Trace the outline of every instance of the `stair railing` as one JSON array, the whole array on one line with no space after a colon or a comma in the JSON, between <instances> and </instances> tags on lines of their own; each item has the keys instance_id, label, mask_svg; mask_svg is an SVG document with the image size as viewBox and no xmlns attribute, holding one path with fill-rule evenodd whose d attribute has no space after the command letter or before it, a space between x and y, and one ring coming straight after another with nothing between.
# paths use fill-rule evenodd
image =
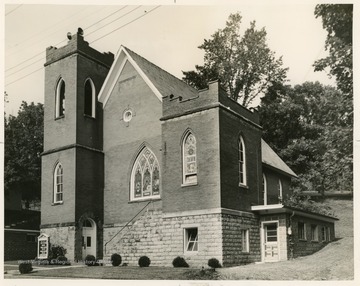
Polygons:
<instances>
[{"instance_id":1,"label":"stair railing","mask_svg":"<svg viewBox=\"0 0 360 286\"><path fill-rule=\"evenodd\" d=\"M104 246L105 253L106 255L106 248L107 244L111 242L120 232L124 229L139 215L152 201L149 201L136 215L121 228L110 240L106 242Z\"/></svg>"}]
</instances>

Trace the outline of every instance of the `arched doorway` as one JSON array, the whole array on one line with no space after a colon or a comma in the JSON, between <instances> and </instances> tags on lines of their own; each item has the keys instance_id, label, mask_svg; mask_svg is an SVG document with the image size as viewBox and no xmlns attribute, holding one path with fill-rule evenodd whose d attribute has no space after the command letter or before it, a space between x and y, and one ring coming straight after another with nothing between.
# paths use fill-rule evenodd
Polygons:
<instances>
[{"instance_id":1,"label":"arched doorway","mask_svg":"<svg viewBox=\"0 0 360 286\"><path fill-rule=\"evenodd\" d=\"M88 218L83 221L82 228L82 257L84 260L87 255L92 255L96 257L96 247L97 243L96 238L96 224L92 219Z\"/></svg>"}]
</instances>

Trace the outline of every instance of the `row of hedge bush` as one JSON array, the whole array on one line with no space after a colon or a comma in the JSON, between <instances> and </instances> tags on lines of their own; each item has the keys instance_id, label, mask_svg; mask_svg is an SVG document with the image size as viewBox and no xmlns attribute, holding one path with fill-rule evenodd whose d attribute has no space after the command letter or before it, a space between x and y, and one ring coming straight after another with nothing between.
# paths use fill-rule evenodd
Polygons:
<instances>
[{"instance_id":1,"label":"row of hedge bush","mask_svg":"<svg viewBox=\"0 0 360 286\"><path fill-rule=\"evenodd\" d=\"M189 265L183 257L177 256L172 262L173 267L177 268L178 267L189 267ZM138 265L141 267L147 267L150 265L151 261L147 256L141 256L138 261ZM116 253L111 256L111 262L113 266L119 266L122 261L122 256ZM222 267L218 259L214 258L212 258L208 260L208 266L214 269ZM92 261L95 261L95 257L93 256L91 257Z\"/></svg>"}]
</instances>

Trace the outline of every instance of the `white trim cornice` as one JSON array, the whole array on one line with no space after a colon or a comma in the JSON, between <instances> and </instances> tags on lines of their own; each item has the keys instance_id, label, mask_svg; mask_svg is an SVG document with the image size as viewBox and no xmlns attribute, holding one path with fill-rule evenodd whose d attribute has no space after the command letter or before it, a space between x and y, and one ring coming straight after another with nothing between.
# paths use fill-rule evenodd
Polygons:
<instances>
[{"instance_id":1,"label":"white trim cornice","mask_svg":"<svg viewBox=\"0 0 360 286\"><path fill-rule=\"evenodd\" d=\"M121 74L124 68L126 63L129 62L134 68L160 101L161 103L163 97L159 91L152 82L146 75L144 72L123 46L121 46L114 62L111 67L109 72L99 93L99 101L103 103L103 107L104 109L110 97L110 96L116 85L117 81Z\"/></svg>"}]
</instances>

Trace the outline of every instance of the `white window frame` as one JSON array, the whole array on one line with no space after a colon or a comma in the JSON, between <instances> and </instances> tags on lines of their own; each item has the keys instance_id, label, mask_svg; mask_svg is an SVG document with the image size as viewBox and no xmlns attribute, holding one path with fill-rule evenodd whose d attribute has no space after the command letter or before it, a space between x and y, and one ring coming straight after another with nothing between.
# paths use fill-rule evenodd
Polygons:
<instances>
[{"instance_id":1,"label":"white window frame","mask_svg":"<svg viewBox=\"0 0 360 286\"><path fill-rule=\"evenodd\" d=\"M91 117L95 118L96 112L96 91L95 86L91 78L87 78L84 83L84 114ZM87 114L85 114L85 101L86 93L85 91L86 83L89 82L91 87L91 92L92 92L91 96L92 108L91 115Z\"/></svg>"},{"instance_id":2,"label":"white window frame","mask_svg":"<svg viewBox=\"0 0 360 286\"><path fill-rule=\"evenodd\" d=\"M248 253L250 252L250 248L249 241L250 243L249 236L249 229L241 229L241 233L242 247L242 252Z\"/></svg>"},{"instance_id":3,"label":"white window frame","mask_svg":"<svg viewBox=\"0 0 360 286\"><path fill-rule=\"evenodd\" d=\"M65 97L66 92L66 88L65 81L61 78L58 82L56 90L55 103L55 118L60 118L64 116L65 116L65 105L66 95ZM62 103L60 105L60 102L61 88L64 83L64 99ZM63 114L60 114L60 110L61 106L63 109Z\"/></svg>"},{"instance_id":4,"label":"white window frame","mask_svg":"<svg viewBox=\"0 0 360 286\"><path fill-rule=\"evenodd\" d=\"M199 249L199 228L195 226L191 226L193 227L187 227L183 229L183 233L184 237L183 242L184 240L184 254L194 254L198 253ZM189 231L193 229L196 229L196 236L194 237L190 237L192 238L189 242ZM193 250L188 250L189 246L189 243L192 243L190 242L194 243L192 249Z\"/></svg>"},{"instance_id":5,"label":"white window frame","mask_svg":"<svg viewBox=\"0 0 360 286\"><path fill-rule=\"evenodd\" d=\"M311 227L311 241L313 241L318 242L319 240L318 225L312 224Z\"/></svg>"},{"instance_id":6,"label":"white window frame","mask_svg":"<svg viewBox=\"0 0 360 286\"><path fill-rule=\"evenodd\" d=\"M321 229L321 240L322 242L326 242L327 240L327 230L325 226L322 226Z\"/></svg>"},{"instance_id":7,"label":"white window frame","mask_svg":"<svg viewBox=\"0 0 360 286\"><path fill-rule=\"evenodd\" d=\"M265 173L263 173L263 193L264 205L267 205L267 179Z\"/></svg>"},{"instance_id":8,"label":"white window frame","mask_svg":"<svg viewBox=\"0 0 360 286\"><path fill-rule=\"evenodd\" d=\"M161 174L160 165L157 159L157 158L150 148L146 147L144 147L139 153L132 167L131 177L130 178L130 201L140 201L156 199L160 199L161 189ZM148 162L151 168L156 166L158 167L159 175L159 193L158 195L154 195L137 197L135 195L135 187L134 183L135 179L135 175L137 170L138 165L146 152L147 151L149 151L154 157L154 163L150 165L150 162ZM153 185L152 175L152 171L151 174L151 185ZM142 185L143 183L143 176L142 178ZM140 192L143 193L143 190Z\"/></svg>"},{"instance_id":9,"label":"white window frame","mask_svg":"<svg viewBox=\"0 0 360 286\"><path fill-rule=\"evenodd\" d=\"M307 240L306 231L306 223L304 222L299 221L298 224L298 238L299 240L303 240L303 241ZM300 231L299 224L302 223L303 225L303 237L300 237Z\"/></svg>"},{"instance_id":10,"label":"white window frame","mask_svg":"<svg viewBox=\"0 0 360 286\"><path fill-rule=\"evenodd\" d=\"M183 175L182 186L195 185L197 184L198 164L197 163L197 142L196 137L192 132L188 131L184 137L183 139L182 146L182 163ZM195 171L193 172L187 172L187 160L188 158L185 152L186 148L186 143L187 139L191 136L194 138L195 144L195 154L192 156L195 163Z\"/></svg>"},{"instance_id":11,"label":"white window frame","mask_svg":"<svg viewBox=\"0 0 360 286\"><path fill-rule=\"evenodd\" d=\"M61 163L57 163L57 164L54 170L53 177L53 203L55 204L59 204L63 203L63 199L64 193L63 194L64 188L64 175L63 168ZM58 179L59 175L58 176L58 171L61 167L61 183L58 183ZM61 200L58 199L58 195L61 195ZM61 186L61 190L59 193L59 186Z\"/></svg>"},{"instance_id":12,"label":"white window frame","mask_svg":"<svg viewBox=\"0 0 360 286\"><path fill-rule=\"evenodd\" d=\"M283 199L283 188L281 179L278 180L278 185L279 201L282 201Z\"/></svg>"},{"instance_id":13,"label":"white window frame","mask_svg":"<svg viewBox=\"0 0 360 286\"><path fill-rule=\"evenodd\" d=\"M246 147L242 136L239 137L238 148L238 161L239 167L238 165L239 171L239 186L247 186L246 158Z\"/></svg>"}]
</instances>

